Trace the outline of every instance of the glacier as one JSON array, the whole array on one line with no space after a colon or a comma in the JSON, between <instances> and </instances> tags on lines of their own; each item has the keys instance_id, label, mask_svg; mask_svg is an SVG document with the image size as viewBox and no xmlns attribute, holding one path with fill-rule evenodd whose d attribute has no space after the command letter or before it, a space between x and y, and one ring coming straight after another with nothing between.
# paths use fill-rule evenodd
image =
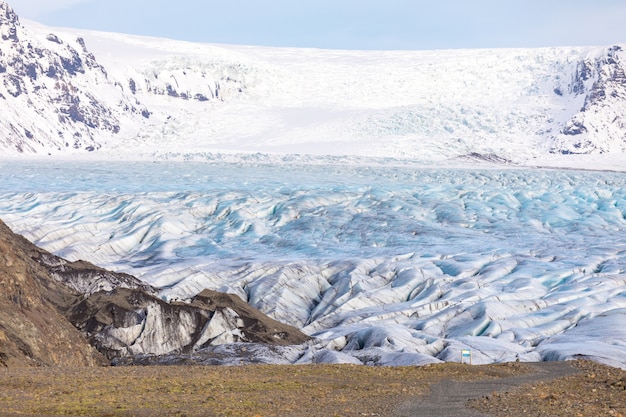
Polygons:
<instances>
[{"instance_id":1,"label":"glacier","mask_svg":"<svg viewBox=\"0 0 626 417\"><path fill-rule=\"evenodd\" d=\"M328 156L307 164L301 160L276 162L257 159L235 162L105 162L0 160L0 217L14 230L40 246L70 260L83 259L112 270L129 273L159 288L165 300L187 300L206 288L235 293L270 317L297 327L315 338L314 342L290 349L286 357L264 350L268 362L359 363L385 365L403 365L460 360L461 349L471 349L474 363L511 361L560 360L583 357L626 368L626 172L537 169L490 166L468 168L427 166L404 160L387 160L372 164L340 162Z\"/></svg>"},{"instance_id":2,"label":"glacier","mask_svg":"<svg viewBox=\"0 0 626 417\"><path fill-rule=\"evenodd\" d=\"M193 354L200 363L240 363L247 360L275 363L353 363L377 365L408 365L460 360L460 350L471 349L474 363L571 359L583 357L626 368L626 219L626 121L626 60L622 46L430 51L348 51L205 44L47 26L21 20L0 0L0 98L5 104L0 122L0 217L14 230L45 249L70 260L83 259L112 270L129 273L159 288L162 299L186 301L206 288L233 293L275 319L294 325L313 337L315 342L281 348L229 344Z\"/></svg>"}]
</instances>

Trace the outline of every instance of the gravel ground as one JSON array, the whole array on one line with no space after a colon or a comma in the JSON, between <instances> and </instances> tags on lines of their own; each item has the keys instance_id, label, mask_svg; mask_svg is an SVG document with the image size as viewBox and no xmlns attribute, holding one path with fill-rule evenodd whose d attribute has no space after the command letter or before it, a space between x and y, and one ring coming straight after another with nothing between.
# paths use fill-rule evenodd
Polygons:
<instances>
[{"instance_id":1,"label":"gravel ground","mask_svg":"<svg viewBox=\"0 0 626 417\"><path fill-rule=\"evenodd\" d=\"M626 417L626 371L601 365L588 361L576 361L571 364L581 371L573 375L557 379L537 382L531 385L526 385L504 392L495 392L473 400L469 402L470 406L489 415L504 417L515 417L523 415L533 416L570 417Z\"/></svg>"},{"instance_id":2,"label":"gravel ground","mask_svg":"<svg viewBox=\"0 0 626 417\"><path fill-rule=\"evenodd\" d=\"M196 366L141 366L90 368L0 368L0 416L208 416L436 416L521 416L626 416L626 371L587 362L552 364L512 364L473 366L452 363L419 367L373 367L346 365L323 365L287 366L254 365L231 367Z\"/></svg>"},{"instance_id":3,"label":"gravel ground","mask_svg":"<svg viewBox=\"0 0 626 417\"><path fill-rule=\"evenodd\" d=\"M544 362L524 365L531 371L526 374L494 379L486 379L475 381L454 381L446 380L431 386L429 394L400 407L396 411L397 416L416 417L422 416L427 417L477 417L486 415L467 406L469 400L490 395L499 395L503 392L540 381L553 380L578 373L578 369L568 362ZM499 415L500 409L496 409L495 414Z\"/></svg>"}]
</instances>

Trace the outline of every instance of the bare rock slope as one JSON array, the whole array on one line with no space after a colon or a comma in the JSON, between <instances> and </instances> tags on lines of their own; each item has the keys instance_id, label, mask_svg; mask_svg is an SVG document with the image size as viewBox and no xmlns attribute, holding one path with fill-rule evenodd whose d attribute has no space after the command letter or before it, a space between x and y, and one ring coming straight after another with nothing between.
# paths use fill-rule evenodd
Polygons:
<instances>
[{"instance_id":1,"label":"bare rock slope","mask_svg":"<svg viewBox=\"0 0 626 417\"><path fill-rule=\"evenodd\" d=\"M4 223L0 222L0 286L3 290L0 294L0 364L6 366L85 366L103 364L105 359L90 346L83 335L62 315L57 306L71 304L77 296L62 285L51 279L48 272L44 267L33 261L31 255L36 251L31 244L21 237L13 234Z\"/></svg>"}]
</instances>

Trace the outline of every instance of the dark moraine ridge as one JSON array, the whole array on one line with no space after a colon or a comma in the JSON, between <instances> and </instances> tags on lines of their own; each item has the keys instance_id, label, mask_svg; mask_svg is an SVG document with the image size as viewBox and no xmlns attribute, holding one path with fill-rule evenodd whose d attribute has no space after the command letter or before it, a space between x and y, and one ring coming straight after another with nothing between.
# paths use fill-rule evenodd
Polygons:
<instances>
[{"instance_id":1,"label":"dark moraine ridge","mask_svg":"<svg viewBox=\"0 0 626 417\"><path fill-rule=\"evenodd\" d=\"M129 275L111 272L84 261L70 262L39 248L21 236L15 234L0 220L0 283L3 289L0 299L0 364L7 366L89 366L106 364L108 359L131 358L136 355L155 355L188 353L211 346L236 342L247 342L281 346L305 343L310 338L293 327L277 322L251 307L237 296L205 290L187 303L179 302L167 303L157 296L158 290Z\"/></svg>"}]
</instances>

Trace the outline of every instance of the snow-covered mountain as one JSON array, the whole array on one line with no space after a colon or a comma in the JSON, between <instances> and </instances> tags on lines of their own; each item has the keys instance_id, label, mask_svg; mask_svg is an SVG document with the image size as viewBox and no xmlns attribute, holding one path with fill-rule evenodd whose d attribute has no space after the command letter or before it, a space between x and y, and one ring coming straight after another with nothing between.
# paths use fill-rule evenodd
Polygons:
<instances>
[{"instance_id":1,"label":"snow-covered mountain","mask_svg":"<svg viewBox=\"0 0 626 417\"><path fill-rule=\"evenodd\" d=\"M8 5L0 1L1 52L0 59L0 98L5 104L0 123L2 153L53 154L96 150L101 158L142 158L201 157L223 153L246 153L340 155L405 158L436 161L468 155L535 165L577 154L610 156L621 164L626 148L626 87L622 47L418 51L342 51L198 44L126 35L44 27L33 22L21 24Z\"/></svg>"},{"instance_id":2,"label":"snow-covered mountain","mask_svg":"<svg viewBox=\"0 0 626 417\"><path fill-rule=\"evenodd\" d=\"M149 111L132 96L116 85L116 81L109 78L106 70L88 50L82 37L63 39L52 33L31 32L22 26L13 10L5 2L0 2L0 100L4 103L0 121L0 144L4 154L8 152L28 153L65 152L69 149L87 151L92 151L107 145L110 138L119 134L123 125L127 129L140 119L149 117Z\"/></svg>"}]
</instances>

